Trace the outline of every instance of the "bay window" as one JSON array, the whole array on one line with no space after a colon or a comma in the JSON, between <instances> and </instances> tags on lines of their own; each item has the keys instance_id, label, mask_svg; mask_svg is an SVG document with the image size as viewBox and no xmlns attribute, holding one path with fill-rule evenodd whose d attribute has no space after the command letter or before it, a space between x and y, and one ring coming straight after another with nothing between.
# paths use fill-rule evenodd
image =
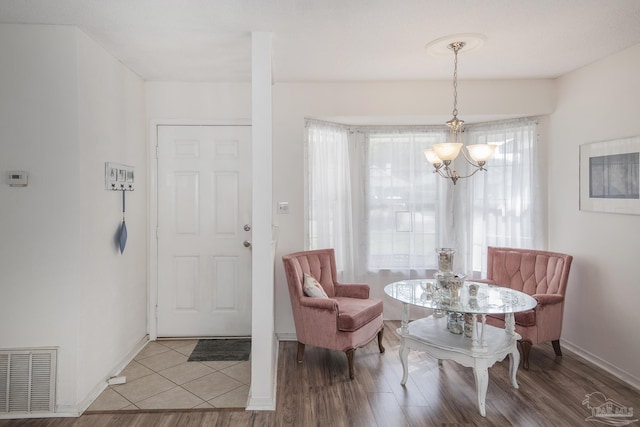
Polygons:
<instances>
[{"instance_id":1,"label":"bay window","mask_svg":"<svg viewBox=\"0 0 640 427\"><path fill-rule=\"evenodd\" d=\"M377 128L349 127L311 120L307 121L307 248L314 249L333 247L336 251L338 269L345 278L361 277L387 270L406 277L420 275L437 268L435 248L443 246L456 248L459 271L479 276L486 265L486 246L491 245L536 248L540 246L539 231L540 203L538 195L536 123L529 118L509 121L467 126L465 133L467 144L491 143L499 145L487 168L468 179L462 179L455 185L433 173L433 167L424 159L423 150L446 140L449 131L441 126L413 128Z\"/></svg>"}]
</instances>

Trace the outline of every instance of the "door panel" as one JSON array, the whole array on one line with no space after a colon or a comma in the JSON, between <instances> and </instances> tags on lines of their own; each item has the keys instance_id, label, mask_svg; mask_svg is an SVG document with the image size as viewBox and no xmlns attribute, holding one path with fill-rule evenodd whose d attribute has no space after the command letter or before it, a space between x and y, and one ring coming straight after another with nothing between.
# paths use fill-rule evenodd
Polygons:
<instances>
[{"instance_id":1,"label":"door panel","mask_svg":"<svg viewBox=\"0 0 640 427\"><path fill-rule=\"evenodd\" d=\"M206 336L250 336L251 325L251 250L243 246L243 240L250 240L250 231L245 231L244 224L250 224L251 211L250 142L250 126L158 126L158 337Z\"/></svg>"}]
</instances>

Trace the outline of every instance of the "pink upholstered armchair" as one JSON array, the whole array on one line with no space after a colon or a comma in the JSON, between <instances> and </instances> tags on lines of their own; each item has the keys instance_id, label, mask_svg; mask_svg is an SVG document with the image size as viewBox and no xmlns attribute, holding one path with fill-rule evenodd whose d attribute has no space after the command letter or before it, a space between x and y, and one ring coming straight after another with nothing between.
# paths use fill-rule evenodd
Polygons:
<instances>
[{"instance_id":1,"label":"pink upholstered armchair","mask_svg":"<svg viewBox=\"0 0 640 427\"><path fill-rule=\"evenodd\" d=\"M282 257L287 279L298 343L297 362L301 364L306 344L346 352L350 379L354 379L353 358L355 349L368 343L377 336L380 354L385 352L382 344L383 330L383 304L381 299L369 298L369 286L365 284L341 284L337 282L335 256L333 248L293 253ZM305 273L314 277L320 284L329 298L307 297L303 291L304 277Z\"/></svg>"},{"instance_id":2,"label":"pink upholstered armchair","mask_svg":"<svg viewBox=\"0 0 640 427\"><path fill-rule=\"evenodd\" d=\"M529 368L529 353L533 344L551 341L556 355L562 356L559 342L562 326L565 293L571 264L573 257L565 254L536 250L495 247L488 247L487 279L482 282L511 288L532 295L537 301L537 306L531 310L515 314L516 330L522 337L519 343L522 355L524 370ZM504 327L504 316L487 316L487 323L496 326Z\"/></svg>"}]
</instances>

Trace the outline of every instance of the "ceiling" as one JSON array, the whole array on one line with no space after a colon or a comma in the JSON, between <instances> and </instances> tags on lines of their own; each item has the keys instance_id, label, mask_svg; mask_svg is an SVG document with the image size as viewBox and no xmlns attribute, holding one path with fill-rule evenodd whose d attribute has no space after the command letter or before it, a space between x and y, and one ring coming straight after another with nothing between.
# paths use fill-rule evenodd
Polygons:
<instances>
[{"instance_id":1,"label":"ceiling","mask_svg":"<svg viewBox=\"0 0 640 427\"><path fill-rule=\"evenodd\" d=\"M635 0L242 0L1 0L0 5L0 23L56 24L77 26L146 81L250 82L251 31L273 32L273 78L278 82L315 81L361 81L447 79L451 77L454 57L430 55L424 45L435 39L457 33L478 33L486 38L485 44L474 52L460 52L459 79L499 79L554 78L636 44L640 43L640 0Z\"/></svg>"}]
</instances>

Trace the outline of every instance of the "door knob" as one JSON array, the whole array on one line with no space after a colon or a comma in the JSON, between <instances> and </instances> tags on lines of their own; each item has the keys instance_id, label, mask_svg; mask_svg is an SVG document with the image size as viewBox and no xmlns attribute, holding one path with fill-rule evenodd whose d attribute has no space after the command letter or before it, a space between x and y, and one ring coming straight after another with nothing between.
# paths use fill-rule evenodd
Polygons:
<instances>
[{"instance_id":1,"label":"door knob","mask_svg":"<svg viewBox=\"0 0 640 427\"><path fill-rule=\"evenodd\" d=\"M250 231L251 230L251 226L249 224L245 224L243 228L245 232L246 231Z\"/></svg>"},{"instance_id":2,"label":"door knob","mask_svg":"<svg viewBox=\"0 0 640 427\"><path fill-rule=\"evenodd\" d=\"M251 248L252 245L250 241L246 240L243 243L244 247L249 248Z\"/></svg>"}]
</instances>

